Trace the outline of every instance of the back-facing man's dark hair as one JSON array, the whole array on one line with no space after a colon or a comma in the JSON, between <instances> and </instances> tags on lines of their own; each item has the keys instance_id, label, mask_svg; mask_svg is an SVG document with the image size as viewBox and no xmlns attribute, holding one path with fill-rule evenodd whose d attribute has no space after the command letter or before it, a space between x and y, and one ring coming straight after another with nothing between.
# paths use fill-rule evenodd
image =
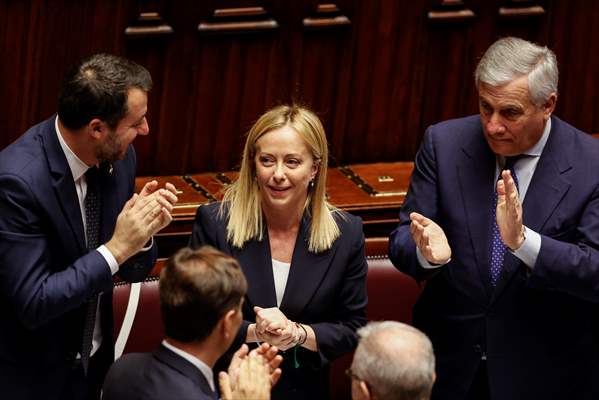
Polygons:
<instances>
[{"instance_id":1,"label":"back-facing man's dark hair","mask_svg":"<svg viewBox=\"0 0 599 400\"><path fill-rule=\"evenodd\" d=\"M210 335L221 317L230 310L238 310L242 299L247 290L247 283L238 263L235 259L209 246L205 246L195 250L185 248L181 249L168 259L160 274L160 303L161 313L166 335L171 338L181 342L189 342L202 340Z\"/></svg>"},{"instance_id":2,"label":"back-facing man's dark hair","mask_svg":"<svg viewBox=\"0 0 599 400\"><path fill-rule=\"evenodd\" d=\"M60 120L67 128L75 130L83 127L95 118L102 120L113 130L118 123L127 113L127 95L129 89L136 88L147 92L151 89L152 81L150 74L145 68L133 62L117 56L105 54L96 54L80 61L71 68L65 77L59 98L58 113Z\"/></svg>"}]
</instances>

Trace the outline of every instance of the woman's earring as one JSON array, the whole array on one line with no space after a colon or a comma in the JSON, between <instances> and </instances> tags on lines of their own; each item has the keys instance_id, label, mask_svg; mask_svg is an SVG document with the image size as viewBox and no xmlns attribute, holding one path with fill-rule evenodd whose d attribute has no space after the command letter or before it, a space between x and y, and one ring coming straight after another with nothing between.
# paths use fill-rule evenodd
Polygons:
<instances>
[{"instance_id":1,"label":"woman's earring","mask_svg":"<svg viewBox=\"0 0 599 400\"><path fill-rule=\"evenodd\" d=\"M314 178L310 180L309 187L311 190L314 186Z\"/></svg>"}]
</instances>

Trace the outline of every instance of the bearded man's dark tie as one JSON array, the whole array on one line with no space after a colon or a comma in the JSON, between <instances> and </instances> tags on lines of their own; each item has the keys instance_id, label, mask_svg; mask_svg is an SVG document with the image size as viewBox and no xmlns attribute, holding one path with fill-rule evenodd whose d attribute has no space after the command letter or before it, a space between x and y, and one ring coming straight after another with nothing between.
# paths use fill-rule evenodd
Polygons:
<instances>
[{"instance_id":1,"label":"bearded man's dark tie","mask_svg":"<svg viewBox=\"0 0 599 400\"><path fill-rule=\"evenodd\" d=\"M87 191L84 203L85 207L87 247L89 251L95 250L100 244L100 202L98 178L99 172L98 168L92 166L85 174L87 185ZM88 300L81 349L81 360L83 369L86 375L88 370L92 346L98 299L98 295L95 295Z\"/></svg>"}]
</instances>

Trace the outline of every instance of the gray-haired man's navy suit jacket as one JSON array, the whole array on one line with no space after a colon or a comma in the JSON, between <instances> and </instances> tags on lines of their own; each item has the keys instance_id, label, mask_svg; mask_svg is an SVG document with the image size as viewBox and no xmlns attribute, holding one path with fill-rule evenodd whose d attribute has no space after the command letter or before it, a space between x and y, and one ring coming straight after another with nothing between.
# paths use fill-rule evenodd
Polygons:
<instances>
[{"instance_id":1,"label":"gray-haired man's navy suit jacket","mask_svg":"<svg viewBox=\"0 0 599 400\"><path fill-rule=\"evenodd\" d=\"M597 379L598 344L593 332L599 297L599 141L553 116L550 136L538 163L523 203L524 225L542 235L540 252L532 272L512 254L507 253L503 272L496 287L491 287L488 266L490 243L491 211L494 187L495 157L484 137L479 115L440 123L428 129L417 157L408 195L400 215L400 224L390 237L390 255L395 265L419 281L431 272L420 267L416 255L416 247L409 230L409 213L416 211L432 219L444 229L453 252L451 261L430 277L414 309L414 323L431 337L437 359L437 381L434 388L434 398L447 400L464 398L484 353L486 357L492 399L580 399L587 395L589 382Z\"/></svg>"}]
</instances>

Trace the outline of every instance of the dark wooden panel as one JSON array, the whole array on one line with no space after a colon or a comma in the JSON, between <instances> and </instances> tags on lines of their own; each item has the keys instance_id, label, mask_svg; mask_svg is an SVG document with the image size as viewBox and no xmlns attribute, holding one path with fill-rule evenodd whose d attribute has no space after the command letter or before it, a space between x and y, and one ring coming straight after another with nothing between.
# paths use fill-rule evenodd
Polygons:
<instances>
[{"instance_id":1,"label":"dark wooden panel","mask_svg":"<svg viewBox=\"0 0 599 400\"><path fill-rule=\"evenodd\" d=\"M338 157L340 162L380 161L384 160L411 159L418 145L420 128L420 114L423 88L426 32L424 28L425 18L422 2L398 2L390 0L374 2L358 2L354 19L355 35L355 43L349 100L346 116L344 150Z\"/></svg>"},{"instance_id":2,"label":"dark wooden panel","mask_svg":"<svg viewBox=\"0 0 599 400\"><path fill-rule=\"evenodd\" d=\"M588 132L599 132L599 103L597 99L599 84L599 23L599 3L577 0L564 2L555 0L550 3L549 11L551 18L551 26L548 43L557 54L560 70L560 91L556 113L577 127Z\"/></svg>"},{"instance_id":3,"label":"dark wooden panel","mask_svg":"<svg viewBox=\"0 0 599 400\"><path fill-rule=\"evenodd\" d=\"M311 107L321 116L329 139L333 165L413 159L428 124L477 112L477 96L472 77L475 64L486 48L500 36L517 35L550 46L557 54L560 67L560 93L556 114L584 131L599 132L599 104L596 93L599 82L599 2L542 0L531 1L477 0L451 1L339 0L332 2L316 0L153 0L52 2L45 0L0 0L0 148L6 146L32 125L55 113L59 85L68 66L83 56L100 51L124 55L146 66L153 75L154 87L149 98L150 136L137 139L138 170L141 175L163 175L234 169L238 165L245 132L265 109L282 102L298 101Z\"/></svg>"},{"instance_id":4,"label":"dark wooden panel","mask_svg":"<svg viewBox=\"0 0 599 400\"><path fill-rule=\"evenodd\" d=\"M289 54L289 56L299 61L294 67L294 76L293 81L295 86L292 98L311 107L322 119L329 141L334 165L337 158L342 157L342 149L345 136L345 118L348 102L351 70L353 30L352 23L348 16L352 15L352 2L346 1L337 6L338 11L327 17L327 13L317 11L323 9L322 4L316 5L315 10L309 10L302 23L305 29L299 31L297 41L301 43L301 53ZM310 19L308 26L304 25L306 18ZM341 18L340 23L335 22L337 17Z\"/></svg>"},{"instance_id":5,"label":"dark wooden panel","mask_svg":"<svg viewBox=\"0 0 599 400\"><path fill-rule=\"evenodd\" d=\"M288 65L276 55L280 46L282 28L260 32L242 31L226 35L213 35L197 36L198 48L191 61L195 76L190 89L193 94L191 98L193 119L189 144L190 149L184 171L228 170L238 165L243 142L242 136L260 114L267 108L266 101L267 94L278 82L269 79L272 71L273 59L279 65L283 62L282 68ZM229 2L229 9L244 6L262 7L267 13L267 17L277 20L281 17L276 15L266 2L256 2L239 3ZM224 5L219 2L218 9L225 9Z\"/></svg>"}]
</instances>

